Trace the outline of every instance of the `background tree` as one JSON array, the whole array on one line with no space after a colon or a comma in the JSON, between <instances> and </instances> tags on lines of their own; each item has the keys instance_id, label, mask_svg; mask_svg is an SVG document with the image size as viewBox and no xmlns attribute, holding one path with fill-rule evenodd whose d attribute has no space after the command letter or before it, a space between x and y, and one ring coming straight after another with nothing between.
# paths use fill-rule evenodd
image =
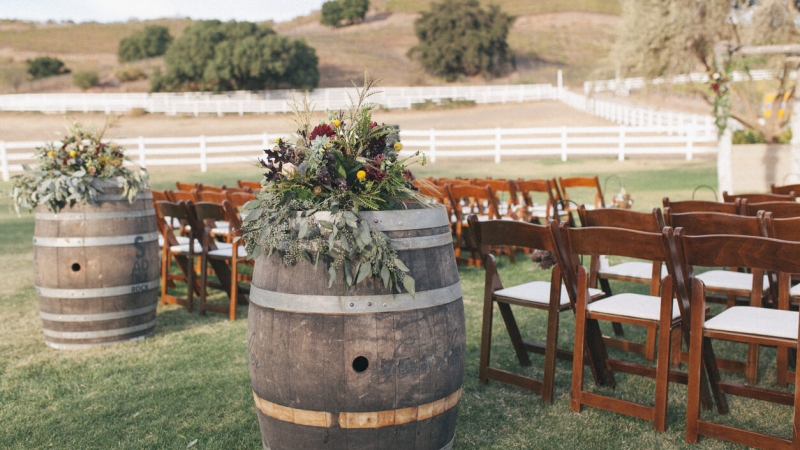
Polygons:
<instances>
[{"instance_id":1,"label":"background tree","mask_svg":"<svg viewBox=\"0 0 800 450\"><path fill-rule=\"evenodd\" d=\"M70 71L61 60L51 57L38 57L32 60L26 60L27 67L27 71L34 80L63 74L69 73Z\"/></svg>"},{"instance_id":2,"label":"background tree","mask_svg":"<svg viewBox=\"0 0 800 450\"><path fill-rule=\"evenodd\" d=\"M322 13L321 22L323 25L334 26L347 25L363 21L369 8L369 0L334 0L323 3L322 8Z\"/></svg>"},{"instance_id":3,"label":"background tree","mask_svg":"<svg viewBox=\"0 0 800 450\"><path fill-rule=\"evenodd\" d=\"M169 33L169 29L165 26L149 25L140 31L132 35L121 40L118 49L118 58L120 62L126 62L164 55L173 38Z\"/></svg>"},{"instance_id":4,"label":"background tree","mask_svg":"<svg viewBox=\"0 0 800 450\"><path fill-rule=\"evenodd\" d=\"M712 75L718 72L723 83L711 79L708 86L695 87L695 92L716 108L719 114L725 114L725 89L729 89L729 115L745 126L763 135L768 142L777 142L792 113L788 109L781 119L776 113L764 121L759 118L764 91L754 82L728 83L724 76L734 70L748 71L752 68L772 68L779 76L769 87L770 91L778 91L776 107L786 91L793 97L796 85L789 83L789 74L796 67L787 66L785 56L739 57L717 61L714 48L718 42L727 41L736 46L798 43L800 36L794 20L798 13L795 0L763 0L759 2L720 0L623 0L623 29L612 51L611 59L624 73L652 78L687 73L701 69Z\"/></svg>"},{"instance_id":5,"label":"background tree","mask_svg":"<svg viewBox=\"0 0 800 450\"><path fill-rule=\"evenodd\" d=\"M415 21L414 26L419 43L409 51L409 57L418 57L428 73L453 81L460 75L471 76L480 74L486 77L501 76L509 69L515 68L514 58L507 42L508 32L515 18L502 12L498 5L490 5L488 12L482 9L477 0L454 0L431 4L431 12L425 12Z\"/></svg>"},{"instance_id":6,"label":"background tree","mask_svg":"<svg viewBox=\"0 0 800 450\"><path fill-rule=\"evenodd\" d=\"M309 89L317 86L319 81L318 59L314 50L303 41L287 39L278 35L269 27L248 22L201 21L190 26L169 48L165 55L166 73L155 72L151 81L151 91L202 90L224 91L231 90L257 90L285 85L295 88Z\"/></svg>"}]
</instances>

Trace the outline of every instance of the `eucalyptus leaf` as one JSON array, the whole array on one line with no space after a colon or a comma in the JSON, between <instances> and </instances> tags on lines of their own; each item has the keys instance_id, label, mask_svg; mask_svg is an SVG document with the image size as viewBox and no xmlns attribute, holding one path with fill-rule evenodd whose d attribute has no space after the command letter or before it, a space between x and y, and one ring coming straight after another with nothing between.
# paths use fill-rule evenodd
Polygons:
<instances>
[{"instance_id":1,"label":"eucalyptus leaf","mask_svg":"<svg viewBox=\"0 0 800 450\"><path fill-rule=\"evenodd\" d=\"M371 275L372 271L372 264L368 261L366 261L360 265L357 278L356 283L359 283L366 278Z\"/></svg>"},{"instance_id":2,"label":"eucalyptus leaf","mask_svg":"<svg viewBox=\"0 0 800 450\"><path fill-rule=\"evenodd\" d=\"M409 270L405 264L398 258L395 258L394 261L395 265L402 271L404 272L408 272Z\"/></svg>"},{"instance_id":3,"label":"eucalyptus leaf","mask_svg":"<svg viewBox=\"0 0 800 450\"><path fill-rule=\"evenodd\" d=\"M412 298L415 298L415 280L411 277L407 275L403 277L402 282L403 286L409 294L411 294Z\"/></svg>"}]
</instances>

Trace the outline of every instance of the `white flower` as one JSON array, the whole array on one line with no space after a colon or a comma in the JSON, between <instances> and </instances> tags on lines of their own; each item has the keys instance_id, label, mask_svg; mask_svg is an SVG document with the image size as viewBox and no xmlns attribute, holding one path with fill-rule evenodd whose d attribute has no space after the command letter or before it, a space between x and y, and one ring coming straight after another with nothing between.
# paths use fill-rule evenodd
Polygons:
<instances>
[{"instance_id":1,"label":"white flower","mask_svg":"<svg viewBox=\"0 0 800 450\"><path fill-rule=\"evenodd\" d=\"M716 72L714 74L713 72L712 79L715 80L719 80L721 77L720 73Z\"/></svg>"},{"instance_id":2,"label":"white flower","mask_svg":"<svg viewBox=\"0 0 800 450\"><path fill-rule=\"evenodd\" d=\"M283 163L282 168L281 175L285 177L290 177L294 175L297 171L297 167L294 164L290 163Z\"/></svg>"}]
</instances>

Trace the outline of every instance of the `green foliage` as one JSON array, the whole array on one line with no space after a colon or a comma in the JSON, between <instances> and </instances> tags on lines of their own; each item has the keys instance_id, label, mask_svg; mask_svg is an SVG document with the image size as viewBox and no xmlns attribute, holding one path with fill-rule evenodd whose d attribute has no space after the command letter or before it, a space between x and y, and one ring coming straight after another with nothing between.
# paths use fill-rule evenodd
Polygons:
<instances>
[{"instance_id":1,"label":"green foliage","mask_svg":"<svg viewBox=\"0 0 800 450\"><path fill-rule=\"evenodd\" d=\"M322 11L321 24L331 26L337 26L362 22L369 7L369 0L332 0L322 4Z\"/></svg>"},{"instance_id":2,"label":"green foliage","mask_svg":"<svg viewBox=\"0 0 800 450\"><path fill-rule=\"evenodd\" d=\"M99 79L99 75L98 71L94 70L84 70L73 73L72 77L74 85L84 90L91 88L100 84Z\"/></svg>"},{"instance_id":3,"label":"green foliage","mask_svg":"<svg viewBox=\"0 0 800 450\"><path fill-rule=\"evenodd\" d=\"M121 82L126 82L135 81L141 79L146 79L147 77L146 73L141 69L137 67L133 66L126 65L116 69L114 73L117 79Z\"/></svg>"},{"instance_id":4,"label":"green foliage","mask_svg":"<svg viewBox=\"0 0 800 450\"><path fill-rule=\"evenodd\" d=\"M747 144L756 144L767 143L764 134L762 132L749 129L745 129L743 130L734 130L732 138L732 142L734 145ZM791 128L787 128L778 137L777 142L783 144L787 144L791 142L792 135Z\"/></svg>"},{"instance_id":5,"label":"green foliage","mask_svg":"<svg viewBox=\"0 0 800 450\"><path fill-rule=\"evenodd\" d=\"M270 27L247 22L221 22L217 20L196 22L185 30L184 34L171 45L165 55L166 73L155 72L151 80L151 91L174 91L197 90L227 91L234 90L258 90L286 85L301 89L313 89L319 83L318 59L314 50L301 40L293 40L279 36Z\"/></svg>"},{"instance_id":6,"label":"green foliage","mask_svg":"<svg viewBox=\"0 0 800 450\"><path fill-rule=\"evenodd\" d=\"M118 57L120 62L128 62L163 55L166 51L173 39L166 26L150 25L140 31L121 40L118 49Z\"/></svg>"},{"instance_id":7,"label":"green foliage","mask_svg":"<svg viewBox=\"0 0 800 450\"><path fill-rule=\"evenodd\" d=\"M26 60L27 66L27 72L31 75L34 80L68 73L71 72L66 67L63 62L56 58L50 57L38 57L32 60Z\"/></svg>"},{"instance_id":8,"label":"green foliage","mask_svg":"<svg viewBox=\"0 0 800 450\"><path fill-rule=\"evenodd\" d=\"M454 0L431 4L431 11L423 13L414 23L415 32L420 42L409 51L409 57L419 57L427 72L454 82L459 76L469 76L482 75L486 77L501 76L510 68L515 68L514 57L507 42L509 30L515 18L506 14L496 5L490 5L488 12L482 9L478 0Z\"/></svg>"},{"instance_id":9,"label":"green foliage","mask_svg":"<svg viewBox=\"0 0 800 450\"><path fill-rule=\"evenodd\" d=\"M45 204L54 212L58 212L68 204L72 205L78 202L95 205L98 193L103 189L97 184L97 180L115 180L123 187L123 196L131 202L147 187L147 172L134 172L124 167L125 158L123 148L111 143L102 143L102 137L109 124L102 130L84 129L79 123L72 123L69 128L68 135L57 145L51 142L35 150L34 155L39 161L38 167L23 166L25 173L12 177L12 195L15 209L18 214L20 208L32 210L38 205Z\"/></svg>"}]
</instances>

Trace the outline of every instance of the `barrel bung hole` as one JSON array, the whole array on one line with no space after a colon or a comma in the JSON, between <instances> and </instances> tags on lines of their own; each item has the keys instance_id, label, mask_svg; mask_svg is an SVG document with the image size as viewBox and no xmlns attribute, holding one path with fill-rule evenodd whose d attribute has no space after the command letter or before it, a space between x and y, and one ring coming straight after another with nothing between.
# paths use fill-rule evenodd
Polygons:
<instances>
[{"instance_id":1,"label":"barrel bung hole","mask_svg":"<svg viewBox=\"0 0 800 450\"><path fill-rule=\"evenodd\" d=\"M366 371L369 366L369 362L367 358L363 356L357 356L353 361L352 366L354 371L358 373L362 373L362 372Z\"/></svg>"},{"instance_id":2,"label":"barrel bung hole","mask_svg":"<svg viewBox=\"0 0 800 450\"><path fill-rule=\"evenodd\" d=\"M81 270L81 266L80 264L76 262L71 265L71 269L73 272L77 272Z\"/></svg>"}]
</instances>

